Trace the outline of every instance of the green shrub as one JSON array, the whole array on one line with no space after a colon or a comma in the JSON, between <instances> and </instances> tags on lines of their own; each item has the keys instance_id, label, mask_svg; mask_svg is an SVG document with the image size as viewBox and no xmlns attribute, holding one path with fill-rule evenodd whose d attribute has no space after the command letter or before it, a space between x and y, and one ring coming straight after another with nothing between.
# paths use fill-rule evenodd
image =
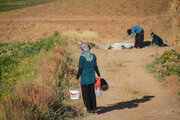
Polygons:
<instances>
[{"instance_id":1,"label":"green shrub","mask_svg":"<svg viewBox=\"0 0 180 120\"><path fill-rule=\"evenodd\" d=\"M176 53L175 50L168 50L170 51L166 51L161 55L160 59L162 63L169 62L173 62L175 60L174 57L175 55L176 57Z\"/></svg>"},{"instance_id":2,"label":"green shrub","mask_svg":"<svg viewBox=\"0 0 180 120\"><path fill-rule=\"evenodd\" d=\"M170 51L165 51L161 56L160 58L156 58L154 62L151 64L147 65L147 67L150 71L150 72L155 74L155 75L158 79L159 80L165 79L163 78L166 76L175 75L180 76L180 61L179 57L180 55L179 55L174 51L176 50L168 50Z\"/></svg>"}]
</instances>

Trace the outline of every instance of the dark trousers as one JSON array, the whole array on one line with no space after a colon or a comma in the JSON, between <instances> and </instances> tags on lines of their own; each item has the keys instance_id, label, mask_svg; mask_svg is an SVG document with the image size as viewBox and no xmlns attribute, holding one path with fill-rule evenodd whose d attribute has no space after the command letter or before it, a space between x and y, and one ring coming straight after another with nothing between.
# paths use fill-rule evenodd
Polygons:
<instances>
[{"instance_id":1,"label":"dark trousers","mask_svg":"<svg viewBox=\"0 0 180 120\"><path fill-rule=\"evenodd\" d=\"M94 88L94 84L90 84L92 85L81 85L82 94L84 103L88 111L95 110L96 110L96 97Z\"/></svg>"},{"instance_id":2,"label":"dark trousers","mask_svg":"<svg viewBox=\"0 0 180 120\"><path fill-rule=\"evenodd\" d=\"M143 43L144 39L144 31L143 30L139 33L140 34L136 33L135 40L135 48L139 48L137 47L141 48L144 47L144 41Z\"/></svg>"},{"instance_id":3,"label":"dark trousers","mask_svg":"<svg viewBox=\"0 0 180 120\"><path fill-rule=\"evenodd\" d=\"M163 42L161 40L157 40L157 41L158 44L156 45L163 46Z\"/></svg>"}]
</instances>

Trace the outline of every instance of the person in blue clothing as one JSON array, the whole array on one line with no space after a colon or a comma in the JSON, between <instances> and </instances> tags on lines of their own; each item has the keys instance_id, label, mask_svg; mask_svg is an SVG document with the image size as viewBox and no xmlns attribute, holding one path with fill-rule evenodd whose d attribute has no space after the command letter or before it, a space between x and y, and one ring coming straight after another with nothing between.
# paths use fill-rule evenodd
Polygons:
<instances>
[{"instance_id":1,"label":"person in blue clothing","mask_svg":"<svg viewBox=\"0 0 180 120\"><path fill-rule=\"evenodd\" d=\"M144 32L143 28L142 28L138 26L135 26L131 27L131 28L127 30L128 35L130 35L132 37L136 36L135 37L135 43L134 47L136 48L140 48L144 47L143 40L144 42Z\"/></svg>"},{"instance_id":2,"label":"person in blue clothing","mask_svg":"<svg viewBox=\"0 0 180 120\"><path fill-rule=\"evenodd\" d=\"M164 45L163 40L158 36L152 32L151 35L152 39L153 38L151 43L150 46L156 46L154 45L163 46Z\"/></svg>"},{"instance_id":3,"label":"person in blue clothing","mask_svg":"<svg viewBox=\"0 0 180 120\"><path fill-rule=\"evenodd\" d=\"M82 51L82 54L79 59L79 67L78 72L76 76L75 84L78 84L79 82L78 80L81 75L81 83L80 81L82 93L84 105L86 106L88 114L89 113L96 113L96 97L94 87L95 81L96 83L95 76L95 71L100 78L100 75L97 64L97 59L95 55L95 54L89 52L89 51L91 48L90 44L84 43L79 47Z\"/></svg>"}]
</instances>

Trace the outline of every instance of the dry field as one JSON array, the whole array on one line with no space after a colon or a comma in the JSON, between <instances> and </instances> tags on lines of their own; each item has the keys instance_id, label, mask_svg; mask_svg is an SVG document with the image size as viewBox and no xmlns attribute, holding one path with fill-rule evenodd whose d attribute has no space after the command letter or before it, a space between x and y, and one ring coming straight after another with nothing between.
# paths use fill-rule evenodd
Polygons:
<instances>
[{"instance_id":1,"label":"dry field","mask_svg":"<svg viewBox=\"0 0 180 120\"><path fill-rule=\"evenodd\" d=\"M172 25L172 15L168 11L170 4L171 0L167 0L159 1L153 0L153 2L150 0L135 0L131 1L121 0L113 0L115 1L107 0L102 1L96 0L80 0L72 1L74 0L62 1L31 7L16 10L8 12L0 12L0 42L4 42L25 41L34 40L51 35L56 30L63 32L72 31L81 33L84 31L91 31L99 33L101 43L105 42L109 44L109 41L114 42L127 39L132 41L134 40L126 37L126 30L134 25L138 25L143 27L145 32L145 40L150 40L149 34L153 31L162 37L166 42L171 43L172 41L172 33L171 29Z\"/></svg>"}]
</instances>

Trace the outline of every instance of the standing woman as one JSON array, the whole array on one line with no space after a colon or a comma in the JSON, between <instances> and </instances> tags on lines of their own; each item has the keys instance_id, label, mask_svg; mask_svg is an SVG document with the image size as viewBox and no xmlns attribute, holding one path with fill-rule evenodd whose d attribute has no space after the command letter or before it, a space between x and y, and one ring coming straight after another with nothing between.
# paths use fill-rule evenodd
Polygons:
<instances>
[{"instance_id":1,"label":"standing woman","mask_svg":"<svg viewBox=\"0 0 180 120\"><path fill-rule=\"evenodd\" d=\"M95 80L95 71L100 78L100 75L97 64L97 60L95 55L89 52L89 51L91 48L90 44L84 43L79 47L82 51L82 54L79 59L79 67L75 82L75 84L78 84L79 82L78 80L81 75L81 83L80 81L82 93L84 104L86 106L88 114L89 113L96 113L96 97L94 88Z\"/></svg>"},{"instance_id":2,"label":"standing woman","mask_svg":"<svg viewBox=\"0 0 180 120\"><path fill-rule=\"evenodd\" d=\"M144 46L144 41L143 43L144 39L144 32L143 28L142 28L138 26L135 26L131 27L131 28L127 30L128 35L131 35L129 36L134 37L135 36L135 46L133 47L138 48L143 48ZM136 36L134 35L136 34Z\"/></svg>"}]
</instances>

